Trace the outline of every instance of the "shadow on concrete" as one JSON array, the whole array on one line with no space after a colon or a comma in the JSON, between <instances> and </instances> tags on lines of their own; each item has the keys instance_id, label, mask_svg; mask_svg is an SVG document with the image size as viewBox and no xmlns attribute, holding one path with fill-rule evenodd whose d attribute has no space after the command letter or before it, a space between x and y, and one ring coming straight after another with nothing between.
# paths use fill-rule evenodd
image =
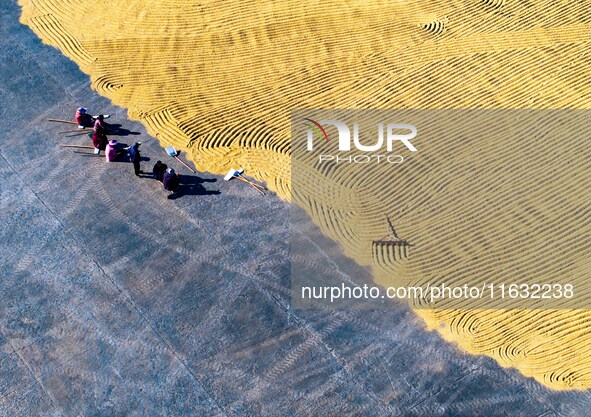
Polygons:
<instances>
[{"instance_id":1,"label":"shadow on concrete","mask_svg":"<svg viewBox=\"0 0 591 417\"><path fill-rule=\"evenodd\" d=\"M115 136L123 136L136 135L140 135L141 133L142 132L131 131L127 129L122 128L120 124L109 124L109 130L108 135Z\"/></svg>"},{"instance_id":2,"label":"shadow on concrete","mask_svg":"<svg viewBox=\"0 0 591 417\"><path fill-rule=\"evenodd\" d=\"M201 184L206 183L212 183L217 181L217 179L213 178L208 179L190 175L179 175L180 184L176 192L173 193L168 196L169 199L177 199L184 196L189 195L219 195L222 193L218 190L208 190Z\"/></svg>"}]
</instances>

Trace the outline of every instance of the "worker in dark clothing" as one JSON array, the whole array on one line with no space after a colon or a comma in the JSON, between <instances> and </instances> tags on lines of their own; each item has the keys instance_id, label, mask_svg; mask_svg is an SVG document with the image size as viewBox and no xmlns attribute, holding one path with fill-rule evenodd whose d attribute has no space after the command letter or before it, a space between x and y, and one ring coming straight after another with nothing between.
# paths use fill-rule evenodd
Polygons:
<instances>
[{"instance_id":1,"label":"worker in dark clothing","mask_svg":"<svg viewBox=\"0 0 591 417\"><path fill-rule=\"evenodd\" d=\"M167 165L163 163L159 160L160 161L157 161L153 168L153 175L155 179L161 182L163 182L164 175L167 169Z\"/></svg>"},{"instance_id":2,"label":"worker in dark clothing","mask_svg":"<svg viewBox=\"0 0 591 417\"><path fill-rule=\"evenodd\" d=\"M133 164L134 168L134 172L137 177L142 172L140 166L141 157L139 149L141 142L134 142L130 148L129 150L130 160Z\"/></svg>"},{"instance_id":3,"label":"worker in dark clothing","mask_svg":"<svg viewBox=\"0 0 591 417\"><path fill-rule=\"evenodd\" d=\"M172 192L176 192L180 184L179 177L178 179L178 174L176 174L173 168L168 168L165 173L163 179L163 187L167 190Z\"/></svg>"}]
</instances>

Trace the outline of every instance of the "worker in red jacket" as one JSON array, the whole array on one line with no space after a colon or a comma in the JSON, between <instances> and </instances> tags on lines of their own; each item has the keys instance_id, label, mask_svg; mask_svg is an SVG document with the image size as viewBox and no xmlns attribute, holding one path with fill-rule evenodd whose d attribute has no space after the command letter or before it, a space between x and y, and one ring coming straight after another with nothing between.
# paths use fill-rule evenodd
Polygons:
<instances>
[{"instance_id":1,"label":"worker in red jacket","mask_svg":"<svg viewBox=\"0 0 591 417\"><path fill-rule=\"evenodd\" d=\"M95 121L99 116L92 116L88 113L87 108L81 107L77 109L75 117L76 122L79 128L92 127L94 126ZM109 118L109 115L103 115L104 118Z\"/></svg>"},{"instance_id":2,"label":"worker in red jacket","mask_svg":"<svg viewBox=\"0 0 591 417\"><path fill-rule=\"evenodd\" d=\"M94 122L94 120L91 115L87 114L87 109L82 107L78 108L75 117L75 119L77 123L80 128L89 127L93 126Z\"/></svg>"},{"instance_id":3,"label":"worker in red jacket","mask_svg":"<svg viewBox=\"0 0 591 417\"><path fill-rule=\"evenodd\" d=\"M92 138L93 146L97 149L101 150L105 150L108 143L108 139L106 135L108 129L108 125L104 121L104 116L100 114L96 120L95 120Z\"/></svg>"}]
</instances>

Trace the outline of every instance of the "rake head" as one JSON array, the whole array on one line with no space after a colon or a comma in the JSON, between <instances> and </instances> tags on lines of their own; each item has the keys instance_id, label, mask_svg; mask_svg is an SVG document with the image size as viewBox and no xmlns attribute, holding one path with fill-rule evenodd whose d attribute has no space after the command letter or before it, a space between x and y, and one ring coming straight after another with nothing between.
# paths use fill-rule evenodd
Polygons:
<instances>
[{"instance_id":1,"label":"rake head","mask_svg":"<svg viewBox=\"0 0 591 417\"><path fill-rule=\"evenodd\" d=\"M241 175L244 171L243 169L236 170L232 168L228 171L228 172L224 178L225 181L228 181L234 177Z\"/></svg>"},{"instance_id":2,"label":"rake head","mask_svg":"<svg viewBox=\"0 0 591 417\"><path fill-rule=\"evenodd\" d=\"M169 155L170 156L175 157L179 154L178 153L173 146L168 146L170 147L166 147L165 150Z\"/></svg>"},{"instance_id":3,"label":"rake head","mask_svg":"<svg viewBox=\"0 0 591 417\"><path fill-rule=\"evenodd\" d=\"M224 179L226 181L228 181L235 176L236 172L236 170L232 168L228 172L225 176Z\"/></svg>"}]
</instances>

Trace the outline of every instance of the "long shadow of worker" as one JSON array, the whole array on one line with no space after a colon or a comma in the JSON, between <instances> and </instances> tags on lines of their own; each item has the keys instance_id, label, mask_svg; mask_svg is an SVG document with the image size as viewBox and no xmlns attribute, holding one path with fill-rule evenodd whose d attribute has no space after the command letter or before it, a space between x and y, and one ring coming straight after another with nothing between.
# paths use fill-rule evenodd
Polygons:
<instances>
[{"instance_id":1,"label":"long shadow of worker","mask_svg":"<svg viewBox=\"0 0 591 417\"><path fill-rule=\"evenodd\" d=\"M176 192L169 195L168 198L171 199L176 199L186 195L218 195L222 193L218 190L208 190L201 184L206 183L212 183L218 181L214 178L208 179L196 176L190 175L179 175L179 180L180 184Z\"/></svg>"},{"instance_id":2,"label":"long shadow of worker","mask_svg":"<svg viewBox=\"0 0 591 417\"><path fill-rule=\"evenodd\" d=\"M119 124L109 124L109 129L108 129L107 135L118 136L141 135L141 132L136 132L125 129L121 127L123 125Z\"/></svg>"}]
</instances>

